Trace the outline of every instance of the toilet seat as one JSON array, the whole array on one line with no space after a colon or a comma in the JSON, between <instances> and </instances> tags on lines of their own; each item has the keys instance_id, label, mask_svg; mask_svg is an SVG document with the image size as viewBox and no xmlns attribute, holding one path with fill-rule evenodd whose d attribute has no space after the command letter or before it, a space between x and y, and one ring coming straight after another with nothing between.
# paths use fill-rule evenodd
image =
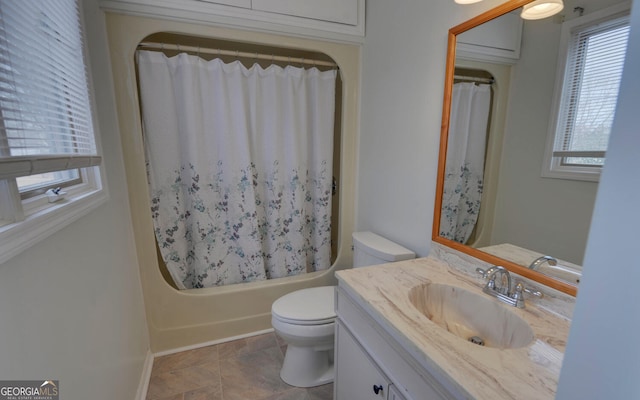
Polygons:
<instances>
[{"instance_id":1,"label":"toilet seat","mask_svg":"<svg viewBox=\"0 0 640 400\"><path fill-rule=\"evenodd\" d=\"M282 322L294 325L317 325L328 324L334 322L336 317L334 305L334 300L335 286L325 286L298 290L288 294L275 301L272 306L272 317Z\"/></svg>"}]
</instances>

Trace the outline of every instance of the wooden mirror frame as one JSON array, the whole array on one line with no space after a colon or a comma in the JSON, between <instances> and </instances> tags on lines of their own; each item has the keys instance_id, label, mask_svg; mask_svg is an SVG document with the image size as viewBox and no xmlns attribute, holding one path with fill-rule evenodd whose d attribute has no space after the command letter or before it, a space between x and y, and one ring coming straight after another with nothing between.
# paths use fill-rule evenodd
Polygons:
<instances>
[{"instance_id":1,"label":"wooden mirror frame","mask_svg":"<svg viewBox=\"0 0 640 400\"><path fill-rule=\"evenodd\" d=\"M573 296L577 296L577 287L532 270L526 267L449 239L439 236L447 150L452 94L456 56L456 36L462 33L519 8L534 0L511 0L450 29L448 33L448 48L446 62L445 80L441 132L439 151L438 169L432 238L433 241L492 264L497 265L502 265L510 271L539 283Z\"/></svg>"}]
</instances>

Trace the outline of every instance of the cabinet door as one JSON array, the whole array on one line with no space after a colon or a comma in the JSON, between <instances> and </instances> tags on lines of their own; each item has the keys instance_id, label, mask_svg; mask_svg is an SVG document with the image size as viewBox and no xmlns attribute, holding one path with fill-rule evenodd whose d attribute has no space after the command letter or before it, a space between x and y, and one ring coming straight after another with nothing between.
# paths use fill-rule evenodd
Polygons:
<instances>
[{"instance_id":1,"label":"cabinet door","mask_svg":"<svg viewBox=\"0 0 640 400\"><path fill-rule=\"evenodd\" d=\"M457 36L457 40L456 55L468 59L486 61L493 61L513 63L520 58L520 52L523 21L519 14L519 10L499 17L465 32Z\"/></svg>"},{"instance_id":2,"label":"cabinet door","mask_svg":"<svg viewBox=\"0 0 640 400\"><path fill-rule=\"evenodd\" d=\"M403 396L402 396L398 390L395 385L391 384L389 387L388 400L408 400Z\"/></svg>"},{"instance_id":3,"label":"cabinet door","mask_svg":"<svg viewBox=\"0 0 640 400\"><path fill-rule=\"evenodd\" d=\"M201 1L212 3L228 5L245 8L251 8L251 0L198 0Z\"/></svg>"},{"instance_id":4,"label":"cabinet door","mask_svg":"<svg viewBox=\"0 0 640 400\"><path fill-rule=\"evenodd\" d=\"M257 10L301 17L352 25L358 25L358 0L252 0L252 9Z\"/></svg>"},{"instance_id":5,"label":"cabinet door","mask_svg":"<svg viewBox=\"0 0 640 400\"><path fill-rule=\"evenodd\" d=\"M336 375L334 383L335 387L335 400L378 400L387 399L387 395L389 384L387 379L361 347L346 328L338 321L336 331L336 346L335 350L336 364Z\"/></svg>"}]
</instances>

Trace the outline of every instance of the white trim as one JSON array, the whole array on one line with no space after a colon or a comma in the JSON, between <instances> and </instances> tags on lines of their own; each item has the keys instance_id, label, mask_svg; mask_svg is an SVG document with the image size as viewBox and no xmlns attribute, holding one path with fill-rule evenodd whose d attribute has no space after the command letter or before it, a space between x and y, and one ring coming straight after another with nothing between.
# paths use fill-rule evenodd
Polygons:
<instances>
[{"instance_id":1,"label":"white trim","mask_svg":"<svg viewBox=\"0 0 640 400\"><path fill-rule=\"evenodd\" d=\"M570 38L573 30L579 27L595 24L600 20L607 20L618 15L628 14L631 4L626 1L615 5L563 23L560 40L558 62L556 70L556 78L550 116L541 175L542 177L564 179L579 180L599 182L602 167L596 167L562 166L560 158L553 156L564 83L566 76L566 68Z\"/></svg>"},{"instance_id":2,"label":"white trim","mask_svg":"<svg viewBox=\"0 0 640 400\"><path fill-rule=\"evenodd\" d=\"M55 203L46 209L33 212L22 221L11 223L0 227L0 265L59 230L63 228L97 208L108 200L108 196L103 189L95 189L90 192L81 194L73 198L68 199L59 204Z\"/></svg>"},{"instance_id":3,"label":"white trim","mask_svg":"<svg viewBox=\"0 0 640 400\"><path fill-rule=\"evenodd\" d=\"M549 178L573 180L599 182L601 170L601 167L578 167L580 166L553 167L545 168L547 164L544 164L541 176L545 178ZM557 158L551 161L556 163Z\"/></svg>"},{"instance_id":4,"label":"white trim","mask_svg":"<svg viewBox=\"0 0 640 400\"><path fill-rule=\"evenodd\" d=\"M163 356L196 349L200 348L219 344L233 341L246 338L260 335L274 332L274 328L271 328L263 330L221 339L196 344L154 353L154 357L159 357Z\"/></svg>"},{"instance_id":5,"label":"white trim","mask_svg":"<svg viewBox=\"0 0 640 400\"><path fill-rule=\"evenodd\" d=\"M73 199L90 192L101 189L101 180L98 168L93 167L91 168L84 168L80 170L80 177L81 183L64 188L64 198ZM37 212L46 210L47 208L51 207L46 194L43 194L22 200L22 208L25 217L29 217Z\"/></svg>"},{"instance_id":6,"label":"white trim","mask_svg":"<svg viewBox=\"0 0 640 400\"><path fill-rule=\"evenodd\" d=\"M14 222L24 220L24 214L22 206L22 202L16 180L14 179L5 179L0 181L0 227L2 224L2 220Z\"/></svg>"},{"instance_id":7,"label":"white trim","mask_svg":"<svg viewBox=\"0 0 640 400\"><path fill-rule=\"evenodd\" d=\"M246 29L263 32L274 33L286 33L295 36L316 38L349 43L363 43L365 33L365 0L358 0L358 25L350 25L301 17L280 14L202 1L166 0L100 0L100 6L103 10L141 16L160 18L185 22Z\"/></svg>"},{"instance_id":8,"label":"white trim","mask_svg":"<svg viewBox=\"0 0 640 400\"><path fill-rule=\"evenodd\" d=\"M182 352L219 344L255 336L274 332L273 328L262 330L249 333L221 339L182 347L164 351L153 353L148 349L135 398L137 400L145 400L147 395L149 385L154 362L155 358Z\"/></svg>"},{"instance_id":9,"label":"white trim","mask_svg":"<svg viewBox=\"0 0 640 400\"><path fill-rule=\"evenodd\" d=\"M13 156L4 158L0 158L0 179L6 179L24 176L29 176L48 172L61 171L101 165L102 157L95 155L62 155L58 156L44 155L36 155L34 156Z\"/></svg>"},{"instance_id":10,"label":"white trim","mask_svg":"<svg viewBox=\"0 0 640 400\"><path fill-rule=\"evenodd\" d=\"M144 364L135 399L138 400L145 400L147 395L153 364L154 360L154 356L152 352L148 349Z\"/></svg>"},{"instance_id":11,"label":"white trim","mask_svg":"<svg viewBox=\"0 0 640 400\"><path fill-rule=\"evenodd\" d=\"M554 151L553 154L554 157L585 157L602 158L606 158L606 151L588 151L570 150L565 151Z\"/></svg>"}]
</instances>

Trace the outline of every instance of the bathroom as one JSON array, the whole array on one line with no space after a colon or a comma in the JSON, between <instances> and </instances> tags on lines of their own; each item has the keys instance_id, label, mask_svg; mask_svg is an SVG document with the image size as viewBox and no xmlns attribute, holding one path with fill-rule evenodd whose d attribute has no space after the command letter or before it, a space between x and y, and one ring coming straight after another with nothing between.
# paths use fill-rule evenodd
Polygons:
<instances>
[{"instance_id":1,"label":"bathroom","mask_svg":"<svg viewBox=\"0 0 640 400\"><path fill-rule=\"evenodd\" d=\"M2 379L58 379L70 399L134 399L147 355L151 348L149 332L157 328L149 316L141 288L143 278L130 209L136 208L130 193L114 89L116 82L131 84L131 76L112 75L106 20L96 0L85 0L84 5L102 147L109 198L101 207L0 265L0 315L1 321L0 368ZM430 251L441 115L448 29L503 2L490 0L462 7L452 1L430 2L369 0L366 13L366 35L357 54L348 56L359 59L359 88L354 95L359 103L350 129L357 133L350 139L354 175L344 184L353 188L353 205L341 209L350 224L345 225L343 264L348 265L349 233L358 229L377 232L425 257ZM566 387L563 398L603 398L598 391L608 389L608 398L635 398L639 390L633 377L637 376L638 349L633 336L640 322L627 303L636 304L634 232L640 217L629 211L640 195L640 185L635 175L635 151L630 154L625 149L638 148L638 138L628 134L638 122L632 111L620 106L621 128L610 144L610 164L601 181L584 262L586 273L581 285L565 362ZM633 76L620 104L631 107L638 100L637 79ZM629 47L628 60L637 63L640 51L637 45ZM597 359L597 367L588 371L581 367L592 363Z\"/></svg>"}]
</instances>

